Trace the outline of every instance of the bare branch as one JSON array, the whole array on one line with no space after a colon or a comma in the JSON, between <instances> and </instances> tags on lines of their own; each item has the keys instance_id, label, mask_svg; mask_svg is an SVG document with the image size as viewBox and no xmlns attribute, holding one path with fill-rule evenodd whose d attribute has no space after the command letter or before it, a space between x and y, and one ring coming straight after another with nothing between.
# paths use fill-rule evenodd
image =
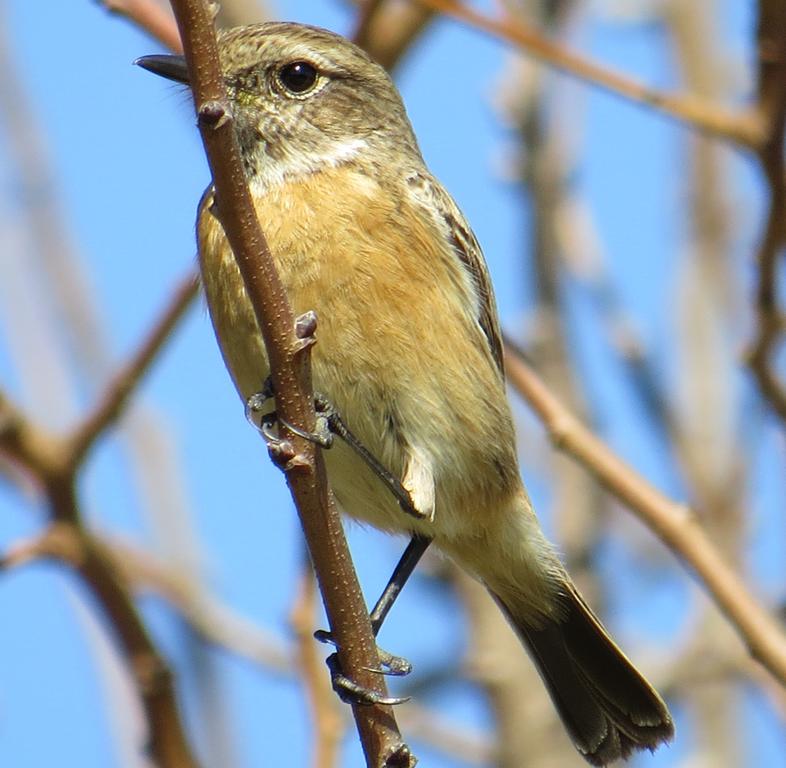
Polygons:
<instances>
[{"instance_id":1,"label":"bare branch","mask_svg":"<svg viewBox=\"0 0 786 768\"><path fill-rule=\"evenodd\" d=\"M183 51L176 25L172 16L153 0L97 0L107 11L127 18L176 53Z\"/></svg>"},{"instance_id":2,"label":"bare branch","mask_svg":"<svg viewBox=\"0 0 786 768\"><path fill-rule=\"evenodd\" d=\"M365 20L365 30L358 26L354 39L359 42L376 61L389 70L393 70L402 57L424 30L435 15L434 11L415 0L389 0L380 5L377 11Z\"/></svg>"},{"instance_id":3,"label":"bare branch","mask_svg":"<svg viewBox=\"0 0 786 768\"><path fill-rule=\"evenodd\" d=\"M191 76L197 115L215 187L218 216L231 246L265 342L281 420L306 430L313 430L315 420L308 339L296 338L294 317L259 224L244 173L218 58L216 38L209 10L202 0L172 0ZM383 695L387 692L381 676L369 670L379 669L375 641L336 507L328 487L323 458L313 444L290 432L291 453L278 457L294 498L323 597L330 627L338 646L343 671L359 684ZM414 758L401 738L391 707L354 705L353 712L369 766L413 766Z\"/></svg>"},{"instance_id":4,"label":"bare branch","mask_svg":"<svg viewBox=\"0 0 786 768\"><path fill-rule=\"evenodd\" d=\"M128 586L99 542L81 524L77 511L77 502L69 483L52 490L49 495L54 523L37 539L16 547L0 561L0 567L16 566L33 558L47 557L70 563L101 608L108 620L135 681L145 710L150 742L149 751L156 765L162 768L193 768L197 764L190 752L179 717L171 673L156 649L132 600Z\"/></svg>"},{"instance_id":5,"label":"bare branch","mask_svg":"<svg viewBox=\"0 0 786 768\"><path fill-rule=\"evenodd\" d=\"M539 60L585 82L602 88L635 103L647 106L715 137L730 141L746 148L757 149L763 138L760 123L755 113L736 113L688 94L667 94L647 86L578 55L547 39L534 29L511 19L496 20L481 14L454 0L417 0L428 7L516 45Z\"/></svg>"},{"instance_id":6,"label":"bare branch","mask_svg":"<svg viewBox=\"0 0 786 768\"><path fill-rule=\"evenodd\" d=\"M154 323L149 333L135 353L110 382L102 397L91 413L87 415L70 436L70 461L74 467L80 463L98 436L120 417L142 378L182 317L197 296L199 285L197 277L191 271L180 282L172 293L168 303L158 321Z\"/></svg>"},{"instance_id":7,"label":"bare branch","mask_svg":"<svg viewBox=\"0 0 786 768\"><path fill-rule=\"evenodd\" d=\"M291 677L293 673L289 651L283 640L259 627L236 613L178 569L138 548L113 538L103 540L103 547L136 592L149 591L166 600L204 641L277 674Z\"/></svg>"},{"instance_id":8,"label":"bare branch","mask_svg":"<svg viewBox=\"0 0 786 768\"><path fill-rule=\"evenodd\" d=\"M786 637L777 621L760 605L708 537L693 511L685 505L673 502L627 465L600 440L589 432L551 393L512 344L506 340L506 367L509 382L524 398L542 421L556 447L569 453L599 480L604 487L627 506L676 554L689 565L715 602L735 628L754 658L761 662L782 684L786 684Z\"/></svg>"},{"instance_id":9,"label":"bare branch","mask_svg":"<svg viewBox=\"0 0 786 768\"><path fill-rule=\"evenodd\" d=\"M100 544L84 526L75 487L75 479L89 445L117 416L195 294L197 284L189 274L162 318L126 369L109 388L101 406L66 438L54 435L37 426L0 393L0 451L33 478L45 495L52 525L38 541L18 549L5 558L5 565L17 564L36 556L47 556L70 562L98 603L114 631L133 676L147 716L151 754L160 768L185 768L196 765L179 718L171 674L154 645L135 607L125 579Z\"/></svg>"},{"instance_id":10,"label":"bare branch","mask_svg":"<svg viewBox=\"0 0 786 768\"><path fill-rule=\"evenodd\" d=\"M778 342L783 340L784 317L778 305L777 287L778 281L778 259L782 260L786 241L786 169L784 165L784 130L786 122L786 6L778 0L761 0L758 30L759 68L758 111L765 125L765 140L759 148L758 158L769 192L769 208L766 224L757 256L758 270L758 282L756 290L757 335L748 354L748 362L758 382L760 390L778 416L786 424L786 388L774 369L774 357Z\"/></svg>"},{"instance_id":11,"label":"bare branch","mask_svg":"<svg viewBox=\"0 0 786 768\"><path fill-rule=\"evenodd\" d=\"M309 702L315 726L315 743L313 763L315 768L335 768L339 763L339 749L344 730L345 722L336 706L336 698L325 675L324 662L317 650L313 635L316 610L316 585L308 558L304 557L303 566L295 599L290 615L290 624L295 636L298 661L297 667Z\"/></svg>"}]
</instances>

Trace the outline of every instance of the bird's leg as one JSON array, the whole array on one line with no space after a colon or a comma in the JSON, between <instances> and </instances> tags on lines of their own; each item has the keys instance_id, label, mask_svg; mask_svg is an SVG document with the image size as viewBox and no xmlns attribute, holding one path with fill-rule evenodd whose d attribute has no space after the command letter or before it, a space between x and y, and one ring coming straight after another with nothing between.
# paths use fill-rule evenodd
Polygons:
<instances>
[{"instance_id":1,"label":"bird's leg","mask_svg":"<svg viewBox=\"0 0 786 768\"><path fill-rule=\"evenodd\" d=\"M370 614L373 635L376 637L385 619L407 581L431 542L430 538L414 535L396 566L385 588ZM344 675L340 667L337 653L332 653L327 660L333 688L342 699L350 703L383 704L395 704L402 703L408 699L387 699L359 685ZM411 671L411 665L406 659L392 655L378 647L377 649L382 669L374 671L384 674L399 676L408 675ZM315 638L321 642L335 644L331 633L319 629L315 634Z\"/></svg>"},{"instance_id":2,"label":"bird's leg","mask_svg":"<svg viewBox=\"0 0 786 768\"><path fill-rule=\"evenodd\" d=\"M279 439L270 431L274 423L282 424L293 433L326 449L332 447L334 435L340 437L364 462L385 485L395 497L403 511L419 520L427 518L430 514L422 512L416 508L409 492L398 478L393 475L363 444L349 429L333 404L323 395L315 393L315 406L317 413L317 429L313 432L308 432L288 423L272 411L261 418L258 423L255 418L262 410L265 403L274 396L272 381L268 376L261 391L251 396L246 403L246 417L251 423L259 428L269 445L274 444Z\"/></svg>"},{"instance_id":3,"label":"bird's leg","mask_svg":"<svg viewBox=\"0 0 786 768\"><path fill-rule=\"evenodd\" d=\"M392 474L365 446L350 430L333 404L324 396L320 394L315 394L315 404L318 412L325 417L327 426L331 433L341 438L364 462L372 471L386 486L396 499L404 512L420 520L427 516L415 507L410 494L399 479Z\"/></svg>"},{"instance_id":4,"label":"bird's leg","mask_svg":"<svg viewBox=\"0 0 786 768\"><path fill-rule=\"evenodd\" d=\"M370 614L373 635L376 637L384 621L404 586L432 541L430 538L414 534L396 566L386 586Z\"/></svg>"},{"instance_id":5,"label":"bird's leg","mask_svg":"<svg viewBox=\"0 0 786 768\"><path fill-rule=\"evenodd\" d=\"M250 397L246 404L246 418L259 429L271 449L280 446L281 440L272 430L274 425L283 423L290 431L325 448L331 448L334 435L340 437L369 467L389 489L405 512L419 519L430 516L431 512L424 514L416 508L409 493L400 480L387 470L349 429L332 403L323 395L315 394L315 406L318 418L317 429L312 433L293 426L279 417L274 410L259 417L267 401L275 396L272 379L268 376L261 390ZM414 569L431 542L430 538L414 535L397 564L385 588L370 614L373 633L376 637L387 615ZM405 702L406 698L383 697L348 678L341 670L337 652L327 658L333 688L342 700L352 703L392 705ZM411 673L411 664L405 659L391 654L377 647L381 668L373 671L383 674L401 676ZM323 629L314 633L317 640L336 645L332 635Z\"/></svg>"}]
</instances>

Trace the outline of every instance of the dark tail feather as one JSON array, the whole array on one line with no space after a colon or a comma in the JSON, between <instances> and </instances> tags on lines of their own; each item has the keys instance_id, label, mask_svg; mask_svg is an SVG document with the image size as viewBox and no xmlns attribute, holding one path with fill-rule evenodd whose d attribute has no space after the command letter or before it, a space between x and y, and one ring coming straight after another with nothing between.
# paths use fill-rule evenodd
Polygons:
<instances>
[{"instance_id":1,"label":"dark tail feather","mask_svg":"<svg viewBox=\"0 0 786 768\"><path fill-rule=\"evenodd\" d=\"M590 764L604 766L637 750L653 750L673 737L674 729L670 713L659 695L620 650L571 584L567 584L564 596L564 612L560 618L534 626L518 618L504 600L495 596L529 651L575 747Z\"/></svg>"}]
</instances>

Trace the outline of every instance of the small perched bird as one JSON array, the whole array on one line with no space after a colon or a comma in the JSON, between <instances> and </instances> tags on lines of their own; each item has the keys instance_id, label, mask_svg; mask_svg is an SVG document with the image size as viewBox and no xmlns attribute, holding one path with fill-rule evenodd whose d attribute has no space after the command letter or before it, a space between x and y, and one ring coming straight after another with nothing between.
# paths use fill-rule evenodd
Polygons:
<instances>
[{"instance_id":1,"label":"small perched bird","mask_svg":"<svg viewBox=\"0 0 786 768\"><path fill-rule=\"evenodd\" d=\"M340 443L325 453L329 479L340 507L349 515L383 530L426 538L487 586L531 655L576 749L593 765L604 765L641 749L652 750L673 736L673 723L664 702L620 650L581 597L539 525L519 475L512 420L505 390L502 341L493 292L481 249L456 203L426 168L400 96L386 71L348 40L322 29L290 23L266 23L221 32L218 47L247 177L261 225L296 314L315 309L319 319L318 342L313 350L314 389L331 401L358 439L405 487L419 515L406 514L385 485L347 445ZM265 348L244 285L219 221L212 212L212 190L205 191L198 214L199 263L209 310L224 359L243 401L256 394L270 373ZM156 56L139 60L142 65L173 80L189 82L184 58Z\"/></svg>"}]
</instances>

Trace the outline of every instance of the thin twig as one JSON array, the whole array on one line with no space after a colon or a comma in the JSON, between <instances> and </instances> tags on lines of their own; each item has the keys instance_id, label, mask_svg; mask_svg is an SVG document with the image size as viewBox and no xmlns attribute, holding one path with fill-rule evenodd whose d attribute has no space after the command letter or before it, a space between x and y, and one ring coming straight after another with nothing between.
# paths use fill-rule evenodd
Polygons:
<instances>
[{"instance_id":1,"label":"thin twig","mask_svg":"<svg viewBox=\"0 0 786 768\"><path fill-rule=\"evenodd\" d=\"M51 558L71 565L100 606L119 642L120 648L135 681L146 715L149 740L148 749L155 764L160 768L194 768L197 764L191 754L179 716L171 673L156 648L132 600L128 586L99 542L82 525L72 484L67 481L50 489L49 498L52 519L56 521L37 539L14 548L0 560L0 569L17 566L36 558Z\"/></svg>"},{"instance_id":2,"label":"thin twig","mask_svg":"<svg viewBox=\"0 0 786 768\"><path fill-rule=\"evenodd\" d=\"M289 650L283 640L238 614L178 568L128 543L104 538L103 547L137 593L148 592L166 600L180 615L202 640L249 662L263 667L268 671L288 678L293 674Z\"/></svg>"},{"instance_id":3,"label":"thin twig","mask_svg":"<svg viewBox=\"0 0 786 768\"><path fill-rule=\"evenodd\" d=\"M769 191L769 209L762 239L757 255L758 281L756 291L757 335L748 354L748 361L763 395L784 423L786 423L786 385L778 378L773 360L778 343L783 337L783 315L778 305L778 259L782 259L786 241L786 169L784 165L784 129L786 125L786 8L780 0L761 0L759 7L758 41L759 61L758 111L766 127L765 138L758 153L759 163Z\"/></svg>"},{"instance_id":4,"label":"thin twig","mask_svg":"<svg viewBox=\"0 0 786 768\"><path fill-rule=\"evenodd\" d=\"M190 768L197 765L189 747L178 712L171 673L154 645L136 608L126 581L100 543L84 526L76 490L76 477L89 444L112 423L143 374L149 367L189 303L195 284L192 276L155 327L127 369L128 376L119 376L101 402L106 404L66 437L51 434L36 425L0 393L0 452L32 477L45 495L52 525L39 542L39 556L48 555L70 563L99 604L118 640L121 649L134 678L145 712L150 741L149 750L158 768ZM6 559L6 566L36 555L35 548L27 548Z\"/></svg>"},{"instance_id":5,"label":"thin twig","mask_svg":"<svg viewBox=\"0 0 786 768\"><path fill-rule=\"evenodd\" d=\"M730 141L746 148L756 149L763 139L760 123L755 113L741 113L733 112L688 94L667 94L613 71L548 40L536 30L517 21L509 19L497 20L484 15L455 0L417 0L428 7L516 45L537 59L578 79L602 88L635 103L650 107L715 137Z\"/></svg>"},{"instance_id":6,"label":"thin twig","mask_svg":"<svg viewBox=\"0 0 786 768\"><path fill-rule=\"evenodd\" d=\"M153 0L97 0L107 11L128 18L174 52L178 53L182 52L182 47L174 18Z\"/></svg>"},{"instance_id":7,"label":"thin twig","mask_svg":"<svg viewBox=\"0 0 786 768\"><path fill-rule=\"evenodd\" d=\"M416 0L406 2L387 2L370 22L365 45L367 52L379 63L390 71L394 69L404 55L424 31L436 14L433 10L422 5Z\"/></svg>"},{"instance_id":8,"label":"thin twig","mask_svg":"<svg viewBox=\"0 0 786 768\"><path fill-rule=\"evenodd\" d=\"M369 34L373 20L382 6L384 5L385 0L362 0L359 6L359 10L357 16L355 29L351 37L353 41L359 46L365 48L369 40Z\"/></svg>"},{"instance_id":9,"label":"thin twig","mask_svg":"<svg viewBox=\"0 0 786 768\"><path fill-rule=\"evenodd\" d=\"M101 537L101 548L112 560L136 593L151 593L166 601L203 640L270 673L292 679L302 675L302 660L295 663L284 640L236 613L212 595L194 592L171 564L162 561L128 542ZM492 745L488 734L452 722L433 711L411 701L399 716L413 737L440 752L470 764L486 765L491 761ZM81 549L68 524L54 523L34 538L21 541L9 548L0 558L0 571L17 568L42 559L49 559L72 567L80 561ZM298 635L299 655L307 651L317 657L313 640L313 611L309 612L308 622L300 623L305 611L292 621ZM311 684L322 685L329 691L323 665L319 660L319 666L313 665ZM339 709L338 732L343 731L348 720Z\"/></svg>"},{"instance_id":10,"label":"thin twig","mask_svg":"<svg viewBox=\"0 0 786 768\"><path fill-rule=\"evenodd\" d=\"M335 768L338 764L340 746L344 730L345 722L336 706L337 701L325 675L324 662L317 650L313 635L316 610L316 584L308 558L304 556L296 597L290 613L289 622L294 634L298 662L297 669L308 699L314 722L316 739L312 763L315 768Z\"/></svg>"},{"instance_id":11,"label":"thin twig","mask_svg":"<svg viewBox=\"0 0 786 768\"><path fill-rule=\"evenodd\" d=\"M219 62L216 38L209 10L203 0L171 0L189 68L199 126L213 178L218 215L238 265L266 346L281 421L312 432L315 422L309 348L311 339L296 337L294 316L258 221L244 172ZM320 586L331 630L338 645L343 672L361 685L385 696L386 686L378 673L379 662L369 619L349 553L339 515L329 491L323 457L312 444L289 431L291 451L277 457L292 492ZM408 747L403 743L391 707L378 705L353 705L353 712L369 766L409 766L415 763Z\"/></svg>"},{"instance_id":12,"label":"thin twig","mask_svg":"<svg viewBox=\"0 0 786 768\"><path fill-rule=\"evenodd\" d=\"M120 417L137 387L140 380L147 371L175 327L198 294L199 282L193 272L189 272L178 284L172 292L168 303L158 320L153 324L147 337L143 340L138 349L112 379L95 407L81 422L70 437L70 458L73 466L79 464L99 435Z\"/></svg>"},{"instance_id":13,"label":"thin twig","mask_svg":"<svg viewBox=\"0 0 786 768\"><path fill-rule=\"evenodd\" d=\"M693 511L685 505L674 502L659 491L617 456L599 439L592 434L555 398L512 344L506 340L506 368L509 381L533 409L546 428L554 445L570 454L598 479L604 487L627 506L676 554L687 563L747 646L752 656L764 665L782 684L786 684L786 638L780 625L753 596L708 537Z\"/></svg>"}]
</instances>

